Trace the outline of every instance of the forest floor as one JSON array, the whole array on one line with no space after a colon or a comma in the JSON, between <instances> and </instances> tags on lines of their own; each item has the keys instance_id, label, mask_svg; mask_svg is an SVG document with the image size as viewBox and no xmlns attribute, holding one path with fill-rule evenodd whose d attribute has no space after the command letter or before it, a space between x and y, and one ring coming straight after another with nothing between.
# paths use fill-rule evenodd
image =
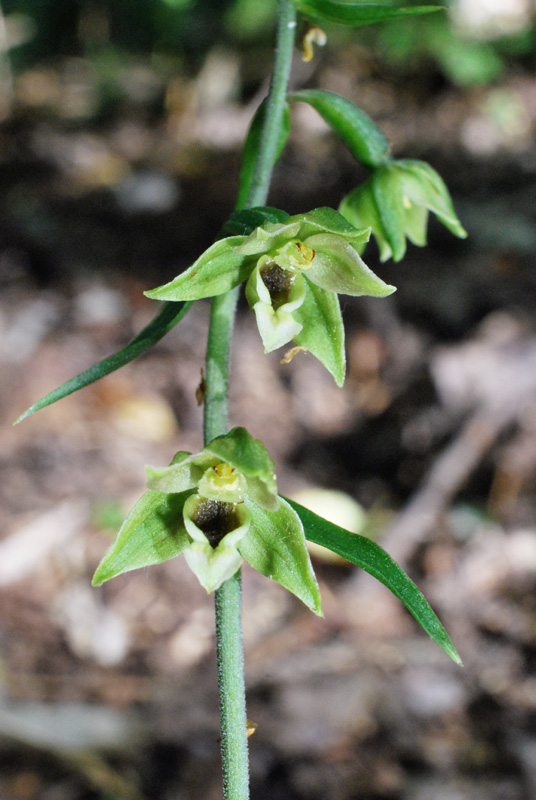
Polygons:
<instances>
[{"instance_id":1,"label":"forest floor","mask_svg":"<svg viewBox=\"0 0 536 800\"><path fill-rule=\"evenodd\" d=\"M366 529L405 567L440 615L465 663L458 668L432 643L388 591L352 568L314 556L326 617L318 620L278 585L244 569L244 619L249 717L258 724L251 746L253 796L258 800L526 800L536 797L536 272L535 183L536 80L520 71L508 75L499 89L521 108L517 126L505 126L485 113L492 90L390 84L355 52L355 63L323 62L320 84L360 101L387 131L397 155L428 160L448 182L470 239L460 243L432 221L428 249L411 248L402 264L379 264L372 246L366 262L399 291L386 300L344 298L349 377L341 391L318 363L304 353L282 366L277 353L264 357L250 310L240 305L232 358L231 420L264 441L276 464L281 494L300 499L311 493L335 516L347 508L339 496L321 492L337 488L366 509ZM37 398L128 342L156 313L141 291L168 280L210 243L233 206L241 140L253 109L229 100L236 71L232 56L216 55L196 81L162 79L141 62L125 69L123 102L113 111L95 111L95 76L81 63L67 63L20 76L15 108L0 130L0 363L0 659L0 796L6 800L170 800L221 797L212 603L180 558L91 589L91 575L125 513L145 489L144 464L166 465L175 451L201 449L202 410L195 399L203 365L208 303L200 301L169 335L140 360L15 426L10 425ZM297 109L295 130L276 176L270 203L293 212L336 203L364 176L307 109Z\"/></svg>"}]
</instances>

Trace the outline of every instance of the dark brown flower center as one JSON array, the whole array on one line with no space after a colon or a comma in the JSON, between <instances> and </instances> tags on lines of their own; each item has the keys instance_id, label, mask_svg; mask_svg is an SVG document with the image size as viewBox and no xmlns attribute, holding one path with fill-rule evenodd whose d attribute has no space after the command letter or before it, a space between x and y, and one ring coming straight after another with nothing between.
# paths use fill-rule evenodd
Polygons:
<instances>
[{"instance_id":1,"label":"dark brown flower center","mask_svg":"<svg viewBox=\"0 0 536 800\"><path fill-rule=\"evenodd\" d=\"M288 302L290 291L295 279L295 275L288 271L283 269L273 262L269 262L260 269L260 274L263 281L270 294L273 308L276 311L283 305Z\"/></svg>"},{"instance_id":2,"label":"dark brown flower center","mask_svg":"<svg viewBox=\"0 0 536 800\"><path fill-rule=\"evenodd\" d=\"M192 520L199 529L204 533L212 547L215 548L226 535L240 526L240 522L236 508L236 504L217 500L207 499L203 499L198 504L192 517Z\"/></svg>"}]
</instances>

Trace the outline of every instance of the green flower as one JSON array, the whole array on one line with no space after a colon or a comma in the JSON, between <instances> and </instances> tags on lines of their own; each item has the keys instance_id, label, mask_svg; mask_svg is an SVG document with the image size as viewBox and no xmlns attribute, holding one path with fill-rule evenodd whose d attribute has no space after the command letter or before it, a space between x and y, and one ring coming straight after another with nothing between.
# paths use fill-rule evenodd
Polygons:
<instances>
[{"instance_id":1,"label":"green flower","mask_svg":"<svg viewBox=\"0 0 536 800\"><path fill-rule=\"evenodd\" d=\"M241 221L260 218L262 223L253 228L242 224L247 233L227 237L216 242L188 269L169 283L146 293L151 298L162 300L191 300L225 293L246 280L246 297L255 314L258 328L267 353L292 341L318 358L331 373L339 385L343 384L345 373L344 332L337 294L383 297L395 291L394 287L386 284L365 265L356 249L368 240L370 230L361 228L357 229L337 212L328 208L320 208L311 212L290 217L282 212L269 209L255 209L235 214L236 228L240 229Z\"/></svg>"},{"instance_id":2,"label":"green flower","mask_svg":"<svg viewBox=\"0 0 536 800\"><path fill-rule=\"evenodd\" d=\"M447 188L438 173L425 162L414 160L397 160L378 167L366 181L345 197L339 207L339 212L355 226L370 226L378 244L381 262L391 257L396 261L402 260L406 250L406 237L417 246L425 246L428 217L430 210L456 236L464 239L467 235L456 214Z\"/></svg>"},{"instance_id":3,"label":"green flower","mask_svg":"<svg viewBox=\"0 0 536 800\"><path fill-rule=\"evenodd\" d=\"M286 501L278 497L273 463L261 442L255 439L243 428L235 428L229 433L215 439L198 454L179 451L167 468L147 468L148 489L129 514L110 549L103 558L94 575L93 584L99 585L113 577L133 569L159 563L182 554L206 591L211 593L239 569L244 559L263 574L281 583L317 613L321 614L320 594L306 548L303 527L299 517Z\"/></svg>"}]
</instances>

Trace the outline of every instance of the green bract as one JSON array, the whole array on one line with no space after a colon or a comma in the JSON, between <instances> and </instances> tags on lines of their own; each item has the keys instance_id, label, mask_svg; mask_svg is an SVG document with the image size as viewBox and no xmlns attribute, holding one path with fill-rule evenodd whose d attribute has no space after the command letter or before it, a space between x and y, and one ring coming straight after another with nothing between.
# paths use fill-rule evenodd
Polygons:
<instances>
[{"instance_id":1,"label":"green bract","mask_svg":"<svg viewBox=\"0 0 536 800\"><path fill-rule=\"evenodd\" d=\"M456 214L447 188L438 173L425 162L414 160L398 160L378 167L368 179L344 198L339 207L340 213L356 226L370 226L379 248L381 261L385 261L391 257L396 261L402 260L406 250L406 237L417 246L425 246L429 210L456 236L464 239L467 235Z\"/></svg>"},{"instance_id":2,"label":"green bract","mask_svg":"<svg viewBox=\"0 0 536 800\"><path fill-rule=\"evenodd\" d=\"M231 236L215 243L188 269L169 283L146 293L151 298L162 300L191 300L221 294L247 280L246 297L255 314L266 353L292 341L315 355L331 373L339 385L343 384L345 373L344 333L337 294L384 297L395 291L395 287L386 284L365 265L357 251L370 237L369 227L356 228L339 213L329 208L319 208L307 213L288 217L282 222L265 221L248 234Z\"/></svg>"},{"instance_id":3,"label":"green bract","mask_svg":"<svg viewBox=\"0 0 536 800\"><path fill-rule=\"evenodd\" d=\"M95 572L92 585L99 585L113 577L136 568L163 562L183 553L189 565L207 592L213 592L239 569L244 559L263 574L275 580L293 593L318 614L322 613L319 591L306 548L303 526L297 513L278 495L273 464L264 446L243 428L235 428L227 434L216 438L196 456L184 451L177 453L168 468L147 468L149 489L132 509L112 545Z\"/></svg>"}]
</instances>

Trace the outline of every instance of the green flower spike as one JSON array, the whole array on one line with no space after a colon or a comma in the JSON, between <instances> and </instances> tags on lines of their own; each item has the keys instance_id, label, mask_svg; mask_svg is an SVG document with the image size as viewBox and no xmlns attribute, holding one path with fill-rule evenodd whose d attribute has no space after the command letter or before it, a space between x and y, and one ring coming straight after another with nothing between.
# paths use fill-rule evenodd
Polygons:
<instances>
[{"instance_id":1,"label":"green flower spike","mask_svg":"<svg viewBox=\"0 0 536 800\"><path fill-rule=\"evenodd\" d=\"M147 468L148 489L129 514L110 549L105 555L94 575L93 585L99 585L113 577L133 569L163 562L183 553L189 566L207 592L213 592L239 569L244 559L264 575L275 580L293 593L318 614L322 613L319 591L306 548L303 526L298 515L284 499L278 497L273 463L262 443L254 438L243 428L235 428L229 433L215 439L198 454L178 452L167 468Z\"/></svg>"},{"instance_id":2,"label":"green flower spike","mask_svg":"<svg viewBox=\"0 0 536 800\"><path fill-rule=\"evenodd\" d=\"M310 212L290 217L283 212L272 209L255 209L237 213L227 226L227 230L246 230L243 235L230 236L215 243L188 269L169 283L146 293L151 298L162 300L197 299L223 293L246 281L246 297L255 315L266 353L292 342L309 351L330 371L338 385L343 385L345 373L344 332L337 294L384 297L395 291L394 287L386 284L365 265L357 251L369 239L370 229L362 226L358 230L339 213L329 208L320 208ZM244 221L260 218L262 225L248 226Z\"/></svg>"},{"instance_id":3,"label":"green flower spike","mask_svg":"<svg viewBox=\"0 0 536 800\"><path fill-rule=\"evenodd\" d=\"M425 162L414 160L396 160L377 168L364 184L359 186L344 198L339 208L340 213L355 226L370 226L378 244L381 262L391 258L399 262L406 252L406 237L417 246L425 246L428 216L430 210L456 236L464 239L467 235L456 214L447 187L437 172Z\"/></svg>"}]
</instances>

